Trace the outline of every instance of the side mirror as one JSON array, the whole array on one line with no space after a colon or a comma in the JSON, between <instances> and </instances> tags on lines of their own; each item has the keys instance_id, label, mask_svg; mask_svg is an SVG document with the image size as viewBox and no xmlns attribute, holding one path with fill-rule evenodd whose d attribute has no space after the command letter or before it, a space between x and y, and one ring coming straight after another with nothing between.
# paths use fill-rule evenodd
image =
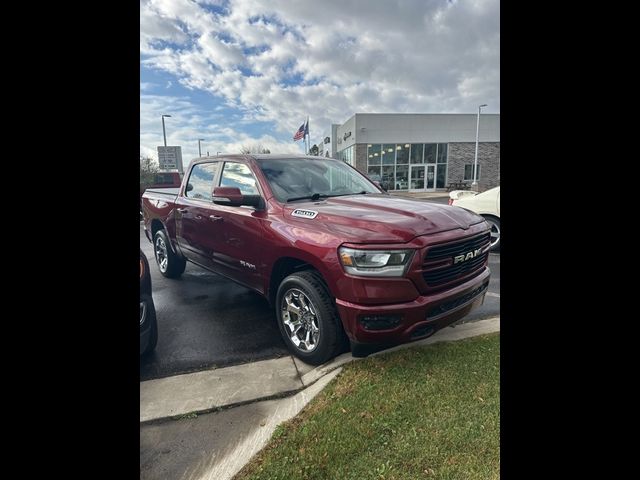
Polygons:
<instances>
[{"instance_id":1,"label":"side mirror","mask_svg":"<svg viewBox=\"0 0 640 480\"><path fill-rule=\"evenodd\" d=\"M251 206L257 208L262 208L263 202L260 195L243 195L238 187L215 187L212 196L213 203L220 205L235 206Z\"/></svg>"},{"instance_id":2,"label":"side mirror","mask_svg":"<svg viewBox=\"0 0 640 480\"><path fill-rule=\"evenodd\" d=\"M263 198L259 195L243 195L243 199L241 205L251 206L257 209L262 209L264 205L262 199Z\"/></svg>"},{"instance_id":3,"label":"side mirror","mask_svg":"<svg viewBox=\"0 0 640 480\"><path fill-rule=\"evenodd\" d=\"M193 189L193 185L190 183L188 183L186 187L186 192L192 191Z\"/></svg>"},{"instance_id":4,"label":"side mirror","mask_svg":"<svg viewBox=\"0 0 640 480\"><path fill-rule=\"evenodd\" d=\"M374 181L373 183L375 184L381 189L386 192L387 190L381 183L380 181Z\"/></svg>"}]
</instances>

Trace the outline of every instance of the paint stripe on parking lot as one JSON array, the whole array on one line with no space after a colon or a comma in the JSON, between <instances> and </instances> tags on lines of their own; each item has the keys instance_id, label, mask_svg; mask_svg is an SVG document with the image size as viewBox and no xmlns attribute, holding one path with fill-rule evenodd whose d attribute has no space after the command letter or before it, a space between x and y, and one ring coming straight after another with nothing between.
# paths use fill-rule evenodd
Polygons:
<instances>
[{"instance_id":1,"label":"paint stripe on parking lot","mask_svg":"<svg viewBox=\"0 0 640 480\"><path fill-rule=\"evenodd\" d=\"M500 294L498 293L491 292L487 292L486 295L488 296L500 298Z\"/></svg>"}]
</instances>

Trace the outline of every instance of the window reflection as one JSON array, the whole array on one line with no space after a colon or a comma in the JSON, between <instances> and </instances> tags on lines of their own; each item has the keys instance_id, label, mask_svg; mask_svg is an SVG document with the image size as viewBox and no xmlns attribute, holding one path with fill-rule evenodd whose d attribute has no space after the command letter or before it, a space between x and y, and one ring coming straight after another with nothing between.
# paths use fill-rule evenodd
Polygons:
<instances>
[{"instance_id":1,"label":"window reflection","mask_svg":"<svg viewBox=\"0 0 640 480\"><path fill-rule=\"evenodd\" d=\"M212 200L213 181L217 170L217 162L194 165L189 178L188 184L192 186L191 190L186 192L186 197L197 199Z\"/></svg>"},{"instance_id":2,"label":"window reflection","mask_svg":"<svg viewBox=\"0 0 640 480\"><path fill-rule=\"evenodd\" d=\"M381 165L382 158L381 155L381 149L382 145L378 144L372 144L374 145L369 145L367 151L367 155L368 165Z\"/></svg>"},{"instance_id":3,"label":"window reflection","mask_svg":"<svg viewBox=\"0 0 640 480\"><path fill-rule=\"evenodd\" d=\"M353 165L354 157L354 147L353 145L339 152L338 153L338 159L339 159L350 165Z\"/></svg>"},{"instance_id":4,"label":"window reflection","mask_svg":"<svg viewBox=\"0 0 640 480\"><path fill-rule=\"evenodd\" d=\"M396 171L395 190L408 190L408 173L409 165L399 165L396 167Z\"/></svg>"},{"instance_id":5,"label":"window reflection","mask_svg":"<svg viewBox=\"0 0 640 480\"><path fill-rule=\"evenodd\" d=\"M436 163L436 144L425 144L424 151L424 163Z\"/></svg>"},{"instance_id":6,"label":"window reflection","mask_svg":"<svg viewBox=\"0 0 640 480\"><path fill-rule=\"evenodd\" d=\"M244 164L226 162L223 171L220 186L225 187L238 187L243 195L256 195L259 193L256 186L256 181L248 167Z\"/></svg>"},{"instance_id":7,"label":"window reflection","mask_svg":"<svg viewBox=\"0 0 640 480\"><path fill-rule=\"evenodd\" d=\"M383 144L381 153L382 159L382 165L395 165L395 144Z\"/></svg>"},{"instance_id":8,"label":"window reflection","mask_svg":"<svg viewBox=\"0 0 640 480\"><path fill-rule=\"evenodd\" d=\"M411 144L411 149L410 156L412 165L413 164L417 164L424 163L423 160L423 154L424 144Z\"/></svg>"},{"instance_id":9,"label":"window reflection","mask_svg":"<svg viewBox=\"0 0 640 480\"><path fill-rule=\"evenodd\" d=\"M438 163L446 163L447 161L447 157L448 145L445 143L439 143L441 144L436 144L438 145L437 160Z\"/></svg>"},{"instance_id":10,"label":"window reflection","mask_svg":"<svg viewBox=\"0 0 640 480\"><path fill-rule=\"evenodd\" d=\"M447 165L445 164L440 164L438 165L437 166L437 173L436 188L445 188L445 181L446 177Z\"/></svg>"},{"instance_id":11,"label":"window reflection","mask_svg":"<svg viewBox=\"0 0 640 480\"><path fill-rule=\"evenodd\" d=\"M416 186L412 186L409 177L409 165L424 164L437 165L437 173L430 179L429 188L444 188L446 180L446 168L448 144L444 143L416 143L412 144L406 143L399 143L395 144L367 144L367 173L389 184L389 190L407 190L411 188L423 188L425 184L424 177L424 169L415 169L412 180ZM435 171L431 169L432 175Z\"/></svg>"},{"instance_id":12,"label":"window reflection","mask_svg":"<svg viewBox=\"0 0 640 480\"><path fill-rule=\"evenodd\" d=\"M396 162L398 165L403 164L409 164L409 156L410 144L398 144L396 147L396 155L397 157Z\"/></svg>"}]
</instances>

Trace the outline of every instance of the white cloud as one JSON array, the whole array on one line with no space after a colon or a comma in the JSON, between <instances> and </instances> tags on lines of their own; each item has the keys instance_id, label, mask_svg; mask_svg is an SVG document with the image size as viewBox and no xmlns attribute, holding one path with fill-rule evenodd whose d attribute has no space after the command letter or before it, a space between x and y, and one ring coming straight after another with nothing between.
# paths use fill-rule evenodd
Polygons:
<instances>
[{"instance_id":1,"label":"white cloud","mask_svg":"<svg viewBox=\"0 0 640 480\"><path fill-rule=\"evenodd\" d=\"M489 103L486 113L499 112L499 1L447 2L440 0L370 0L363 2L352 0L299 1L281 0L231 0L228 5L217 1L152 0L141 4L141 47L144 66L174 74L184 86L209 92L241 110L245 121L272 121L274 138L289 138L306 116L311 116L312 143L330 134L330 123L342 123L355 112L474 112L479 103ZM207 5L225 6L224 13L213 13Z\"/></svg>"},{"instance_id":2,"label":"white cloud","mask_svg":"<svg viewBox=\"0 0 640 480\"><path fill-rule=\"evenodd\" d=\"M178 145L182 146L183 162L186 166L190 160L198 156L198 137L206 140L201 143L203 155L208 151L213 155L217 152L232 153L240 153L242 145L259 144L273 152L304 154L302 142L282 141L271 135L251 136L241 130L242 119L230 120L228 116L214 109L210 111L193 103L190 98L143 94L140 98L140 155L149 156L157 160L157 146L163 144L162 122L161 115L170 112L172 116L164 119L168 145Z\"/></svg>"}]
</instances>

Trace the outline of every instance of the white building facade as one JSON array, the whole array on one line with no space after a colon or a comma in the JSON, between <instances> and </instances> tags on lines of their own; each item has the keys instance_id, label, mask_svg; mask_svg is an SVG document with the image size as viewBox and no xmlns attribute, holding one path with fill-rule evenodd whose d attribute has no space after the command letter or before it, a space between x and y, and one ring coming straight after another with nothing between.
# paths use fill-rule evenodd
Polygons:
<instances>
[{"instance_id":1,"label":"white building facade","mask_svg":"<svg viewBox=\"0 0 640 480\"><path fill-rule=\"evenodd\" d=\"M477 114L364 114L356 113L342 125L332 124L331 157L341 159L373 178L380 179L389 185L389 190L396 190L417 192L444 190L455 185L470 185L473 181ZM480 114L477 178L480 192L500 184L500 114Z\"/></svg>"}]
</instances>

